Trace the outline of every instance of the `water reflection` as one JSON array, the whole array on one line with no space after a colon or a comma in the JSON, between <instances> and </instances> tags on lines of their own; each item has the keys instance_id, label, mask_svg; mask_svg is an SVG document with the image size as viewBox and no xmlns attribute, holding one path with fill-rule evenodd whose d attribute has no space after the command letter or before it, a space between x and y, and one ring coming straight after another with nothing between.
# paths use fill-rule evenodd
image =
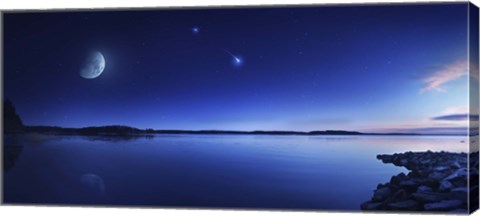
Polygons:
<instances>
[{"instance_id":1,"label":"water reflection","mask_svg":"<svg viewBox=\"0 0 480 216\"><path fill-rule=\"evenodd\" d=\"M379 154L398 152L427 150L431 148L452 151L457 151L466 144L459 143L463 137L422 137L340 136L285 136L251 135L157 135L149 137L75 136L47 136L36 134L21 139L24 149L21 158L17 160L15 169L4 176L4 202L9 203L118 205L241 208L266 208L359 210L359 205L370 197L378 182L382 182L405 169L380 163L375 157Z\"/></svg>"},{"instance_id":2,"label":"water reflection","mask_svg":"<svg viewBox=\"0 0 480 216\"><path fill-rule=\"evenodd\" d=\"M10 170L14 168L15 165L23 150L23 145L17 144L6 144L4 145L3 154L3 167L5 172L9 172Z\"/></svg>"}]
</instances>

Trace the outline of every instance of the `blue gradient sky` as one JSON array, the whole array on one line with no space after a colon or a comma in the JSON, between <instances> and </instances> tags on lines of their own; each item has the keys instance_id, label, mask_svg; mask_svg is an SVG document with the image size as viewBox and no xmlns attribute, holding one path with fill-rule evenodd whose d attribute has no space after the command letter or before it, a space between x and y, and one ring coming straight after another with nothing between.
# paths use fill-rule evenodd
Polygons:
<instances>
[{"instance_id":1,"label":"blue gradient sky","mask_svg":"<svg viewBox=\"0 0 480 216\"><path fill-rule=\"evenodd\" d=\"M366 6L186 10L163 10L50 13L7 13L4 17L4 95L12 100L25 123L31 125L55 125L67 127L76 127L118 124L142 128L173 129L284 130L302 131L336 129L370 132L428 132L456 133L468 125L466 119L444 118L432 118L467 113L468 99L466 68L467 63L467 3L462 3L391 6ZM78 74L89 50L97 50L103 53L107 62L105 72L96 79L86 80ZM225 50L243 60L238 66Z\"/></svg>"}]
</instances>

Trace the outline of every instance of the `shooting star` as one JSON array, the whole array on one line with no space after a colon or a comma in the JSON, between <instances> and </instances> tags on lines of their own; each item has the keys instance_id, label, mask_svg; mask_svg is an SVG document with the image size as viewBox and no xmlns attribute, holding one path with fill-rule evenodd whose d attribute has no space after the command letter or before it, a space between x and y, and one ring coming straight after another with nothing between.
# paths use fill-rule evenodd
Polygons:
<instances>
[{"instance_id":1,"label":"shooting star","mask_svg":"<svg viewBox=\"0 0 480 216\"><path fill-rule=\"evenodd\" d=\"M230 52L228 50L224 49L224 51L232 57L234 61L233 61L235 65L241 65L242 61L243 60L238 57L234 55Z\"/></svg>"}]
</instances>

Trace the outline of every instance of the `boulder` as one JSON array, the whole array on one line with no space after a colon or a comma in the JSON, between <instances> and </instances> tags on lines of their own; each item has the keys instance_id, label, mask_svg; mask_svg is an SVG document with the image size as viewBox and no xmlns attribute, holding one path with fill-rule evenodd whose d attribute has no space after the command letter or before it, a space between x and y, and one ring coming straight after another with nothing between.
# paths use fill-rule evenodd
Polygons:
<instances>
[{"instance_id":1,"label":"boulder","mask_svg":"<svg viewBox=\"0 0 480 216\"><path fill-rule=\"evenodd\" d=\"M455 162L451 163L450 167L454 169L460 169L461 167L460 163L457 161L453 161Z\"/></svg>"},{"instance_id":2,"label":"boulder","mask_svg":"<svg viewBox=\"0 0 480 216\"><path fill-rule=\"evenodd\" d=\"M382 160L383 163L392 163L394 158L394 156L392 155L377 155L377 159Z\"/></svg>"},{"instance_id":3,"label":"boulder","mask_svg":"<svg viewBox=\"0 0 480 216\"><path fill-rule=\"evenodd\" d=\"M406 180L399 182L399 185L402 187L416 187L419 183L413 180L409 179L407 180Z\"/></svg>"},{"instance_id":4,"label":"boulder","mask_svg":"<svg viewBox=\"0 0 480 216\"><path fill-rule=\"evenodd\" d=\"M406 159L401 159L399 163L399 165L403 166L407 166L409 163L410 162Z\"/></svg>"},{"instance_id":5,"label":"boulder","mask_svg":"<svg viewBox=\"0 0 480 216\"><path fill-rule=\"evenodd\" d=\"M418 210L431 211L438 211L458 213L467 213L466 209L469 192L473 192L467 187L469 177L471 179L470 184L478 184L478 167L471 164L478 164L478 153L474 154L442 152L428 152L406 152L401 154L383 155L376 156L385 163L391 163L397 166L401 166L409 170L408 174L402 173L391 177L390 181L384 184L379 184L374 192L372 199L368 202L362 204L361 208L365 210L399 210L414 211ZM478 196L473 193L469 195L473 201L478 200ZM467 160L469 156L476 159ZM470 172L466 167L470 165ZM475 189L474 192L478 193Z\"/></svg>"},{"instance_id":6,"label":"boulder","mask_svg":"<svg viewBox=\"0 0 480 216\"><path fill-rule=\"evenodd\" d=\"M393 176L391 177L390 184L395 184L393 185L399 184L399 182L403 181L408 179L407 174L406 176L403 172L395 176Z\"/></svg>"},{"instance_id":7,"label":"boulder","mask_svg":"<svg viewBox=\"0 0 480 216\"><path fill-rule=\"evenodd\" d=\"M408 199L408 195L406 191L402 189L401 189L397 191L390 197L394 200L406 200Z\"/></svg>"},{"instance_id":8,"label":"boulder","mask_svg":"<svg viewBox=\"0 0 480 216\"><path fill-rule=\"evenodd\" d=\"M434 171L441 172L451 169L447 166L436 166L434 169Z\"/></svg>"},{"instance_id":9,"label":"boulder","mask_svg":"<svg viewBox=\"0 0 480 216\"><path fill-rule=\"evenodd\" d=\"M420 209L419 208L419 204L417 201L411 200L407 200L398 202L390 203L389 202L388 207L389 207L393 210L406 210L411 211Z\"/></svg>"},{"instance_id":10,"label":"boulder","mask_svg":"<svg viewBox=\"0 0 480 216\"><path fill-rule=\"evenodd\" d=\"M432 188L427 186L422 185L417 188L417 193L422 192L431 192L433 189Z\"/></svg>"},{"instance_id":11,"label":"boulder","mask_svg":"<svg viewBox=\"0 0 480 216\"><path fill-rule=\"evenodd\" d=\"M445 180L449 180L447 181L453 180L459 178L467 178L468 174L468 170L465 168L461 168L463 169L459 169L455 171L455 172L448 176L443 179Z\"/></svg>"},{"instance_id":12,"label":"boulder","mask_svg":"<svg viewBox=\"0 0 480 216\"><path fill-rule=\"evenodd\" d=\"M467 185L467 179L465 178L456 178L458 179L450 180L450 182L456 187L466 187Z\"/></svg>"},{"instance_id":13,"label":"boulder","mask_svg":"<svg viewBox=\"0 0 480 216\"><path fill-rule=\"evenodd\" d=\"M435 172L431 173L428 177L430 179L437 181L439 181L445 178L446 176L447 178L447 174L440 172Z\"/></svg>"},{"instance_id":14,"label":"boulder","mask_svg":"<svg viewBox=\"0 0 480 216\"><path fill-rule=\"evenodd\" d=\"M385 187L375 190L372 200L375 201L382 201L389 197L390 196L392 192L391 191L388 187Z\"/></svg>"},{"instance_id":15,"label":"boulder","mask_svg":"<svg viewBox=\"0 0 480 216\"><path fill-rule=\"evenodd\" d=\"M444 180L440 182L439 191L443 192L448 191L454 187L454 185L448 181L446 180Z\"/></svg>"},{"instance_id":16,"label":"boulder","mask_svg":"<svg viewBox=\"0 0 480 216\"><path fill-rule=\"evenodd\" d=\"M463 202L459 200L443 200L443 201L432 203L428 203L424 205L424 209L428 211L448 211L460 208L462 206Z\"/></svg>"},{"instance_id":17,"label":"boulder","mask_svg":"<svg viewBox=\"0 0 480 216\"><path fill-rule=\"evenodd\" d=\"M426 203L437 202L444 200L446 197L447 199L447 194L443 193L427 192L418 192L412 194L413 199L417 200L417 201Z\"/></svg>"},{"instance_id":18,"label":"boulder","mask_svg":"<svg viewBox=\"0 0 480 216\"><path fill-rule=\"evenodd\" d=\"M439 183L439 181L438 180L434 180L429 178L424 178L420 180L418 180L418 181L420 185L425 186L432 188L434 188L438 187Z\"/></svg>"},{"instance_id":19,"label":"boulder","mask_svg":"<svg viewBox=\"0 0 480 216\"><path fill-rule=\"evenodd\" d=\"M427 166L431 164L432 160L430 159L423 159L425 160L421 160L418 162L422 165L423 165Z\"/></svg>"},{"instance_id":20,"label":"boulder","mask_svg":"<svg viewBox=\"0 0 480 216\"><path fill-rule=\"evenodd\" d=\"M460 188L455 188L451 189L449 193L449 197L450 199L467 200L468 194L468 188L466 187L458 187Z\"/></svg>"}]
</instances>

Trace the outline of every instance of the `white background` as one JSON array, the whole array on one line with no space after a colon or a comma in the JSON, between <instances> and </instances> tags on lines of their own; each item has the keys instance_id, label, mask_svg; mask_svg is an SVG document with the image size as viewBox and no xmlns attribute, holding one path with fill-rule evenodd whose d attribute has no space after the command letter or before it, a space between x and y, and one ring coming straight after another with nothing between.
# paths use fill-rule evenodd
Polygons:
<instances>
[{"instance_id":1,"label":"white background","mask_svg":"<svg viewBox=\"0 0 480 216\"><path fill-rule=\"evenodd\" d=\"M126 7L130 8L141 7L188 6L230 5L264 5L279 4L283 5L288 4L324 4L333 3L337 4L350 3L402 2L416 2L411 0L398 1L384 0L284 0L196 0L177 0L173 1L137 0L32 0L0 0L0 10L11 9L50 9L54 8L58 9L67 8L111 8ZM170 215L175 216L185 216L189 215L208 216L277 216L308 216L312 215L319 216L350 216L354 215L377 216L382 216L387 214L358 213L316 212L299 212L259 211L251 211L237 210L233 211L217 210L190 210L160 209L106 208L68 207L48 207L0 206L0 215L46 215L53 216L57 215L78 216L103 215L112 215L125 216L129 215L148 216ZM480 5L480 0L472 0L476 5ZM391 213L387 215L399 215ZM408 214L413 216L420 214ZM478 212L474 215L480 215Z\"/></svg>"}]
</instances>

